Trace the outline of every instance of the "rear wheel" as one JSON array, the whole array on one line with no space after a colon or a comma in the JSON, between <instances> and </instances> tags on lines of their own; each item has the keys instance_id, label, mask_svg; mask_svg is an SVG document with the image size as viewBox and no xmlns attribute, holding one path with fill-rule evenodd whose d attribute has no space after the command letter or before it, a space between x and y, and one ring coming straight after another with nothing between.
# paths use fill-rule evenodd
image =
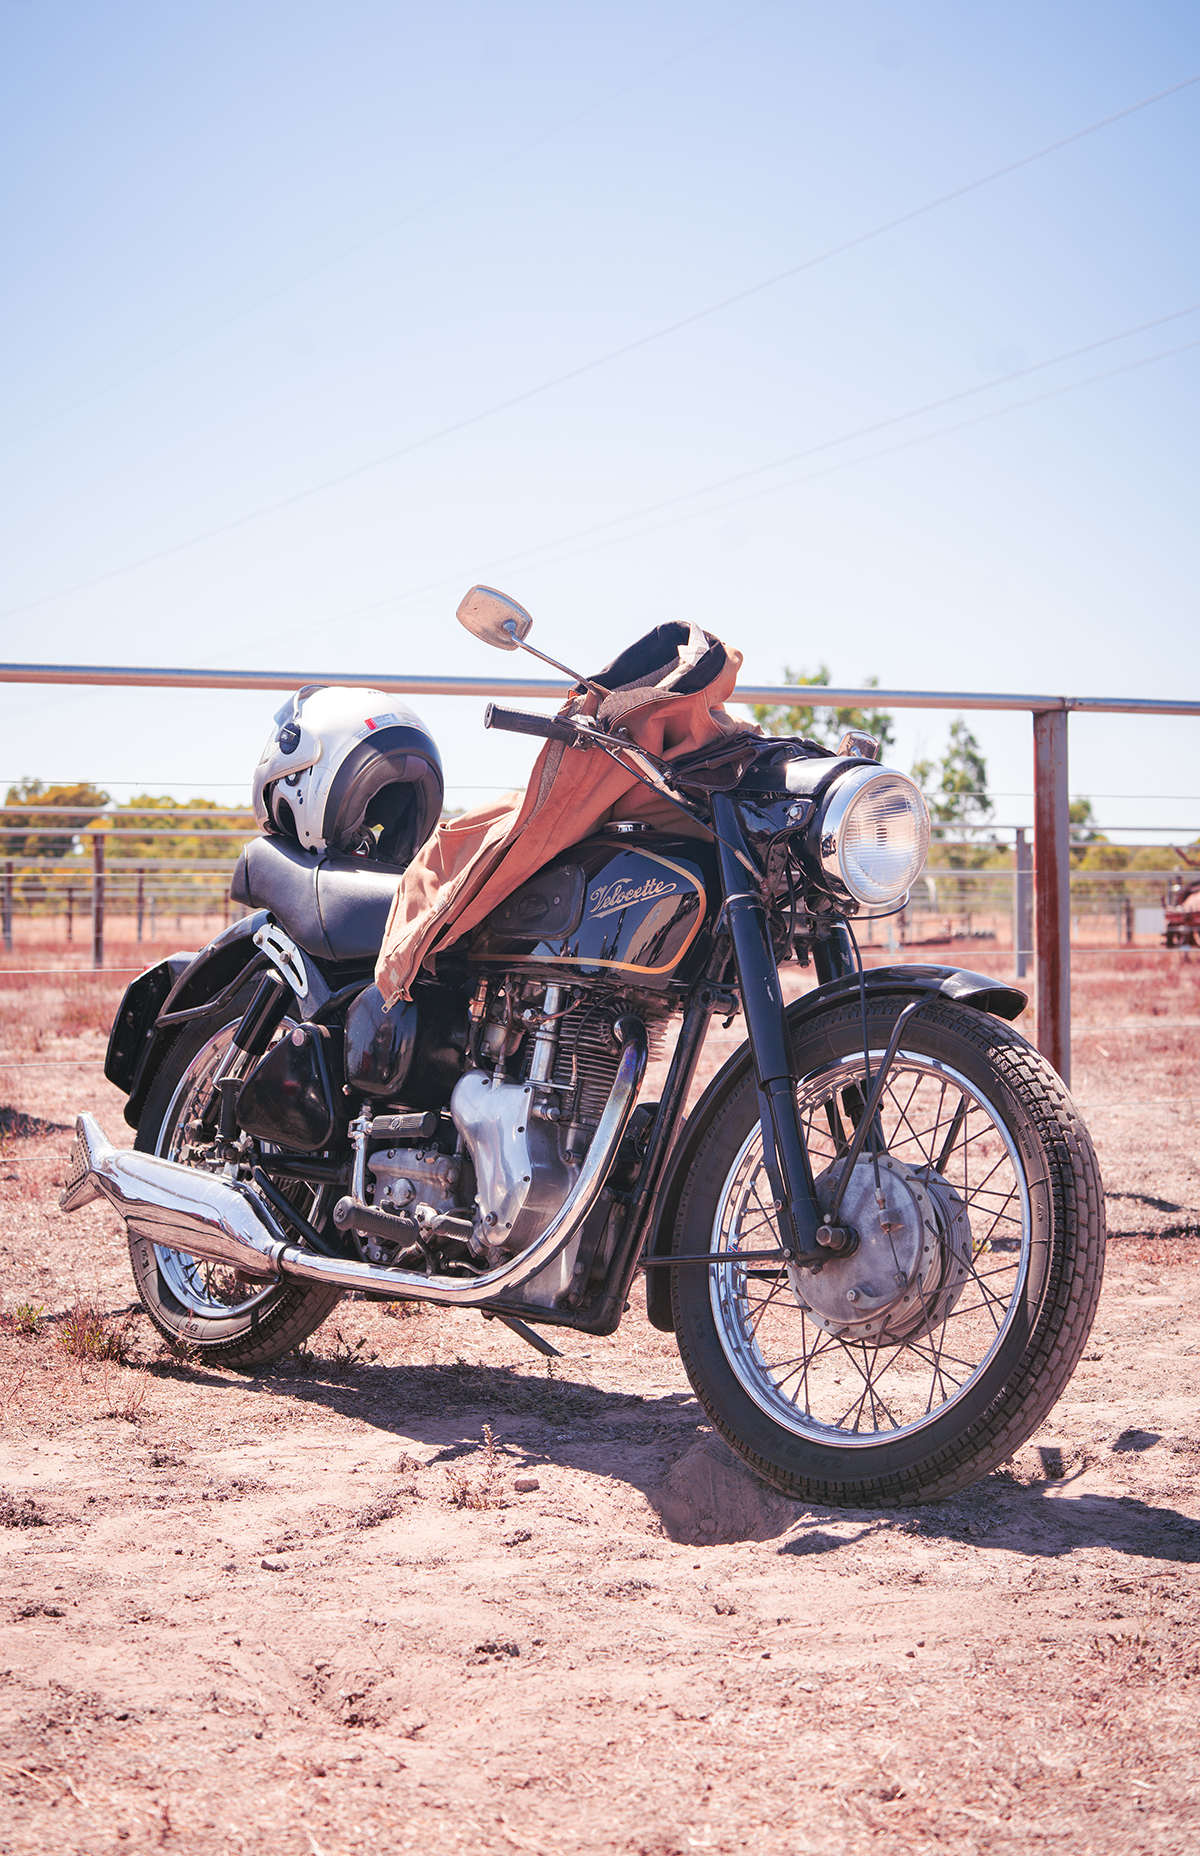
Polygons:
<instances>
[{"instance_id":1,"label":"rear wheel","mask_svg":"<svg viewBox=\"0 0 1200 1856\"><path fill-rule=\"evenodd\" d=\"M1059 1076L1022 1037L994 1018L938 1000L922 1007L905 1028L880 1108L875 1155L865 1151L852 1172L839 1216L859 1233L858 1251L813 1271L736 1261L738 1250L769 1250L777 1241L753 1077L747 1068L712 1109L681 1196L675 1252L703 1250L730 1261L673 1270L674 1316L682 1357L698 1397L731 1445L764 1479L788 1494L850 1506L933 1499L971 1482L1011 1454L1045 1417L1070 1378L1090 1329L1101 1285L1104 1233L1102 1188L1090 1139ZM856 1005L830 1009L804 1024L797 1043L798 1096L820 1201L828 1210L864 1099L862 1018ZM903 999L867 997L872 1069L880 1063Z\"/></svg>"},{"instance_id":2,"label":"rear wheel","mask_svg":"<svg viewBox=\"0 0 1200 1856\"><path fill-rule=\"evenodd\" d=\"M339 1299L340 1291L284 1277L272 1284L248 1280L229 1268L130 1235L130 1256L138 1293L152 1322L169 1341L199 1352L222 1365L248 1370L267 1365L299 1344L323 1322ZM135 1147L184 1164L204 1165L205 1138L196 1125L210 1102L214 1078L224 1073L233 1033L242 1015L236 1007L187 1027L168 1054L151 1089L138 1128ZM326 1215L320 1189L280 1180L280 1187L318 1230Z\"/></svg>"}]
</instances>

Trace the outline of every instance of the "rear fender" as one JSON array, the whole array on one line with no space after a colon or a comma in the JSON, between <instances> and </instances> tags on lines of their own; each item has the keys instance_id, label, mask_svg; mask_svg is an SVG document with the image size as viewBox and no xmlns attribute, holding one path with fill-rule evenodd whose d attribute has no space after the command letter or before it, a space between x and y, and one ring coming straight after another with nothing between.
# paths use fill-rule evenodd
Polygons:
<instances>
[{"instance_id":1,"label":"rear fender","mask_svg":"<svg viewBox=\"0 0 1200 1856\"><path fill-rule=\"evenodd\" d=\"M159 1029L175 1029L161 1022L174 1019L178 1014L204 1007L229 985L250 962L258 957L259 951L253 941L253 935L271 919L266 911L259 911L231 924L194 956L179 976L164 1002L159 1015Z\"/></svg>"},{"instance_id":2,"label":"rear fender","mask_svg":"<svg viewBox=\"0 0 1200 1856\"><path fill-rule=\"evenodd\" d=\"M914 996L933 995L1012 1021L1024 1009L1029 999L1023 991L986 976L961 969L930 965L903 965L866 970L865 981L867 992ZM686 1129L669 1162L667 1174L659 1190L653 1224L643 1254L656 1257L669 1255L682 1187L698 1150L712 1107L750 1061L749 1044L743 1043L715 1076L688 1117ZM787 1019L794 1036L800 1033L805 1023L829 1005L859 996L859 980L856 974L829 981L798 999L787 1008ZM647 1314L652 1325L667 1333L673 1331L669 1270L657 1268L646 1271Z\"/></svg>"},{"instance_id":3,"label":"rear fender","mask_svg":"<svg viewBox=\"0 0 1200 1856\"><path fill-rule=\"evenodd\" d=\"M184 1020L169 1021L178 1013L203 1008L238 978L258 953L251 936L269 917L262 911L232 924L200 951L175 953L138 977L127 989L111 1030L105 1062L105 1076L129 1096L124 1112L127 1123L136 1128L151 1085Z\"/></svg>"},{"instance_id":4,"label":"rear fender","mask_svg":"<svg viewBox=\"0 0 1200 1856\"><path fill-rule=\"evenodd\" d=\"M155 1024L169 995L196 957L192 952L181 952L172 955L140 974L126 989L111 1028L105 1057L104 1072L106 1078L130 1097L137 1095L148 1065L155 1070L158 1062L151 1062L157 1038Z\"/></svg>"}]
</instances>

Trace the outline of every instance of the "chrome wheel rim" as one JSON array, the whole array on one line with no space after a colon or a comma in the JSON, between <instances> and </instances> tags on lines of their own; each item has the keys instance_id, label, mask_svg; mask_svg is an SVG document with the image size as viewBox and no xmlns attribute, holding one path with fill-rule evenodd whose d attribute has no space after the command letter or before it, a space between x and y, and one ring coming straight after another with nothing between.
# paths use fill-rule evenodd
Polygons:
<instances>
[{"instance_id":1,"label":"chrome wheel rim","mask_svg":"<svg viewBox=\"0 0 1200 1856\"><path fill-rule=\"evenodd\" d=\"M858 1336L815 1321L797 1291L806 1272L725 1262L708 1270L711 1307L722 1349L741 1387L765 1414L799 1438L858 1449L898 1440L928 1426L964 1398L995 1356L1018 1315L1029 1275L1031 1228L1028 1182L1016 1142L987 1098L952 1067L918 1052L900 1051L889 1074L880 1113L886 1151L918 1188L923 1178L938 1208L932 1220L945 1248L945 1279L954 1285L930 1304L930 1318L908 1337ZM778 1241L759 1125L754 1125L725 1178L710 1236L710 1251L723 1255L770 1248ZM796 1091L815 1176L834 1165L852 1127L847 1108L860 1101L866 1066L860 1053L808 1074ZM964 1243L962 1222L945 1216L953 1200L965 1212L970 1241ZM883 1059L872 1051L872 1070Z\"/></svg>"},{"instance_id":2,"label":"chrome wheel rim","mask_svg":"<svg viewBox=\"0 0 1200 1856\"><path fill-rule=\"evenodd\" d=\"M168 1292L195 1320L243 1320L249 1311L275 1293L279 1284L247 1281L226 1265L201 1260L186 1252L155 1245L157 1269ZM164 1117L163 1130L156 1152L168 1159L196 1165L186 1157L191 1146L187 1123L207 1102L215 1077L225 1069L234 1023L216 1033L197 1054L179 1082ZM276 1035L280 1036L293 1027L286 1020Z\"/></svg>"}]
</instances>

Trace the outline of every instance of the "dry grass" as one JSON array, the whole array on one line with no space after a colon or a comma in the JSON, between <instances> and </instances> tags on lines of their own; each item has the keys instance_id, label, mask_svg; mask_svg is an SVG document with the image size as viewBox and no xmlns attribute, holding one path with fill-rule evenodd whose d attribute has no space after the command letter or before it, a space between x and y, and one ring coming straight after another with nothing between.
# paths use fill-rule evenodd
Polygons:
<instances>
[{"instance_id":1,"label":"dry grass","mask_svg":"<svg viewBox=\"0 0 1200 1856\"><path fill-rule=\"evenodd\" d=\"M77 1299L74 1306L63 1318L58 1337L59 1345L75 1359L113 1362L121 1365L128 1359L131 1348L132 1320L127 1316L118 1321L103 1314L91 1303Z\"/></svg>"},{"instance_id":2,"label":"dry grass","mask_svg":"<svg viewBox=\"0 0 1200 1856\"><path fill-rule=\"evenodd\" d=\"M90 1032L103 1034L106 1039L123 992L123 985L114 985L81 977L66 980L59 994L60 1001L54 1021L55 1028L61 1035L76 1036Z\"/></svg>"},{"instance_id":3,"label":"dry grass","mask_svg":"<svg viewBox=\"0 0 1200 1856\"><path fill-rule=\"evenodd\" d=\"M494 1435L490 1424L483 1425L483 1449L476 1478L472 1479L460 1471L451 1471L448 1476L450 1487L449 1503L454 1508L482 1511L507 1506L501 1482L502 1470L499 1441Z\"/></svg>"},{"instance_id":4,"label":"dry grass","mask_svg":"<svg viewBox=\"0 0 1200 1856\"><path fill-rule=\"evenodd\" d=\"M45 1312L44 1306L25 1302L21 1302L11 1311L0 1312L0 1329L27 1339L35 1338L39 1332L41 1318Z\"/></svg>"},{"instance_id":5,"label":"dry grass","mask_svg":"<svg viewBox=\"0 0 1200 1856\"><path fill-rule=\"evenodd\" d=\"M365 1333L352 1342L348 1342L340 1329L335 1329L333 1350L298 1346L282 1358L272 1370L277 1373L336 1381L345 1378L358 1368L375 1362L380 1357L376 1351L366 1352L368 1337Z\"/></svg>"}]
</instances>

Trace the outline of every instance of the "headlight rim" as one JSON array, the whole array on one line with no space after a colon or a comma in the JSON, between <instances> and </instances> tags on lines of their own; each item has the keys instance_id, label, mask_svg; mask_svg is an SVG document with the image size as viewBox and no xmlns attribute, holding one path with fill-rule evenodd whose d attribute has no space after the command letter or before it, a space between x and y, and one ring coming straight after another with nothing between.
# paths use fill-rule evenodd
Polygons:
<instances>
[{"instance_id":1,"label":"headlight rim","mask_svg":"<svg viewBox=\"0 0 1200 1856\"><path fill-rule=\"evenodd\" d=\"M927 859L930 837L928 806L916 782L896 769L864 762L847 769L843 776L830 785L820 804L812 827L814 850L825 883L834 899L841 903L849 901L857 911L890 915L906 905L911 889ZM921 857L903 890L889 899L864 897L856 891L846 874L843 858L844 828L858 801L866 789L882 778L899 783L917 797L925 819L925 842Z\"/></svg>"}]
</instances>

